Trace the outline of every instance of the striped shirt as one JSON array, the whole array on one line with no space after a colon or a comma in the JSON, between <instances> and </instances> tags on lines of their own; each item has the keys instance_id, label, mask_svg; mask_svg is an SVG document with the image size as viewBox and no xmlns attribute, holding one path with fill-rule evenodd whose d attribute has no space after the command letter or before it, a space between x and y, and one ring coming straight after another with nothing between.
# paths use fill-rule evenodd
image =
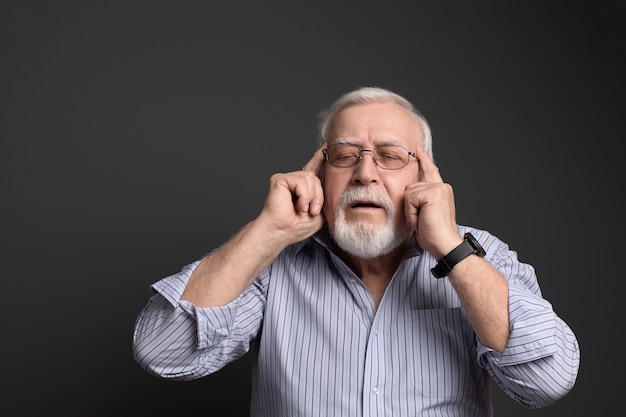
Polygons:
<instances>
[{"instance_id":1,"label":"striped shirt","mask_svg":"<svg viewBox=\"0 0 626 417\"><path fill-rule=\"evenodd\" d=\"M330 250L330 239L325 228L310 238L286 248L237 299L222 307L198 308L179 298L198 261L186 266L178 273L152 284L153 294L137 318L133 341L133 357L148 372L167 379L190 380L210 375L254 348L257 359L252 372L251 416L281 417L308 416L336 417L383 416L492 416L491 380L517 402L528 408L539 408L553 403L570 391L577 377L580 351L575 335L542 296L533 267L518 260L517 254L499 239L483 230L459 225L460 234L470 231L486 250L486 257L509 281L510 339L503 355L483 345L475 335L458 297L447 278L435 279L429 271L437 261L413 241L386 290L377 309L368 290L354 272Z\"/></svg>"}]
</instances>

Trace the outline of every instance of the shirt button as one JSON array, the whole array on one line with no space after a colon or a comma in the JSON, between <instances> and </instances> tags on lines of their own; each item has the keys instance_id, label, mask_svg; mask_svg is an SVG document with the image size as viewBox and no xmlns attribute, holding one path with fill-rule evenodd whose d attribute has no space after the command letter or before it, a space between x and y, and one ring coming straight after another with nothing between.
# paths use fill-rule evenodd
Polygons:
<instances>
[{"instance_id":1,"label":"shirt button","mask_svg":"<svg viewBox=\"0 0 626 417\"><path fill-rule=\"evenodd\" d=\"M374 387L372 390L372 394L375 395L377 395L379 391L378 388L379 387Z\"/></svg>"}]
</instances>

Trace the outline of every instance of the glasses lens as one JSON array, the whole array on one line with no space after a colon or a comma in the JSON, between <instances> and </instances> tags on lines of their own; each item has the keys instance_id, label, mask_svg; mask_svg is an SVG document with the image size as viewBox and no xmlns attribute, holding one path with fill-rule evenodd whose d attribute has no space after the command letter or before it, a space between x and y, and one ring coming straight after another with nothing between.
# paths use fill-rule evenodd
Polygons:
<instances>
[{"instance_id":1,"label":"glasses lens","mask_svg":"<svg viewBox=\"0 0 626 417\"><path fill-rule=\"evenodd\" d=\"M336 144L328 147L327 153L328 161L333 165L337 167L349 167L353 166L358 162L360 153L360 149L358 146L347 144Z\"/></svg>"},{"instance_id":2,"label":"glasses lens","mask_svg":"<svg viewBox=\"0 0 626 417\"><path fill-rule=\"evenodd\" d=\"M400 169L407 165L409 160L409 152L400 146L392 145L382 145L375 148L374 155L376 163L381 167L385 169Z\"/></svg>"}]
</instances>

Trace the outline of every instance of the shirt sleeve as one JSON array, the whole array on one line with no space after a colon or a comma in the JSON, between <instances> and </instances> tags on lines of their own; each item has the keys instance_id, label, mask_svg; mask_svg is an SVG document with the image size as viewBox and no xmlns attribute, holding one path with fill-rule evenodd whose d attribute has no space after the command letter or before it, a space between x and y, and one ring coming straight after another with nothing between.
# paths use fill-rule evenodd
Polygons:
<instances>
[{"instance_id":1,"label":"shirt sleeve","mask_svg":"<svg viewBox=\"0 0 626 417\"><path fill-rule=\"evenodd\" d=\"M507 278L509 286L509 304L510 338L505 350L501 354L478 342L478 350L480 365L487 369L494 380L506 394L527 408L539 408L552 404L564 396L573 388L578 372L580 353L578 342L572 330L555 312L552 305L542 297L533 266L518 261L516 252L510 250L506 244L497 241L490 260Z\"/></svg>"},{"instance_id":2,"label":"shirt sleeve","mask_svg":"<svg viewBox=\"0 0 626 417\"><path fill-rule=\"evenodd\" d=\"M133 355L138 364L148 372L156 376L178 380L188 380L197 379L215 372L231 362L243 356L250 348L250 343L256 338L261 324L265 301L265 292L262 285L268 276L265 272L236 299L223 307L199 308L180 298L192 273L201 261L197 261L186 266L178 273L165 278L155 283L151 287L153 294L136 320L133 338Z\"/></svg>"}]
</instances>

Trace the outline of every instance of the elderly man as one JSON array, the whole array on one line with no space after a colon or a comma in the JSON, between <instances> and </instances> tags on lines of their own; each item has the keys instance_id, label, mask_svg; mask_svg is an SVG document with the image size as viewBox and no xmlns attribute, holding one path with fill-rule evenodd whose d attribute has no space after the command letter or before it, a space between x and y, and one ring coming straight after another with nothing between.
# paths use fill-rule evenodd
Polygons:
<instances>
[{"instance_id":1,"label":"elderly man","mask_svg":"<svg viewBox=\"0 0 626 417\"><path fill-rule=\"evenodd\" d=\"M262 211L221 247L152 286L154 293L137 319L133 346L135 359L147 371L160 377L188 380L207 376L247 353L254 345L256 359L253 371L251 416L492 416L490 384L492 379L506 394L527 408L539 408L553 403L571 391L577 376L580 352L576 337L541 294L533 266L521 262L505 243L485 230L457 224L453 188L443 181L432 157L432 140L428 123L409 101L387 89L367 87L346 93L321 114L319 136L321 147L301 171L273 175Z\"/></svg>"}]
</instances>

